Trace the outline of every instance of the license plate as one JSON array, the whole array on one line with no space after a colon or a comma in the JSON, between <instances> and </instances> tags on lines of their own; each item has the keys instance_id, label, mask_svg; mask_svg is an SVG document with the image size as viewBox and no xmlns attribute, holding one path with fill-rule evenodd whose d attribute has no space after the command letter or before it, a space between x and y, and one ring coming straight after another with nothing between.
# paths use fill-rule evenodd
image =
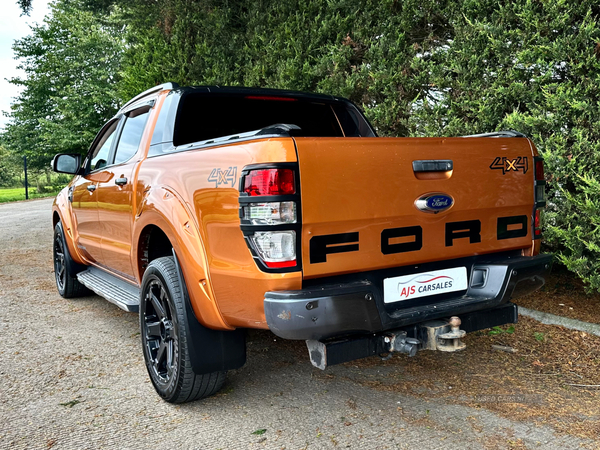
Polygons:
<instances>
[{"instance_id":1,"label":"license plate","mask_svg":"<svg viewBox=\"0 0 600 450\"><path fill-rule=\"evenodd\" d=\"M467 289L467 272L465 267L454 268L408 275L384 279L384 303L388 303L458 291Z\"/></svg>"}]
</instances>

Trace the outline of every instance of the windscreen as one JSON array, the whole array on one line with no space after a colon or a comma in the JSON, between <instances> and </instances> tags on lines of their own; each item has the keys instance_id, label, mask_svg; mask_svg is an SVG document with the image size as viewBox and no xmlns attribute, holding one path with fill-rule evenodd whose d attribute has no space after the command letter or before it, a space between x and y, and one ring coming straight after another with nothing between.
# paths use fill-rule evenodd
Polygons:
<instances>
[{"instance_id":1,"label":"windscreen","mask_svg":"<svg viewBox=\"0 0 600 450\"><path fill-rule=\"evenodd\" d=\"M340 102L333 103L310 99L251 95L239 96L197 94L192 93L183 97L174 131L174 145L180 145L257 130L272 125L281 123L297 125L302 129L297 135L309 137L327 137L362 136L357 118L359 114L353 107L350 113L346 111L346 105ZM367 130L371 130L363 119Z\"/></svg>"}]
</instances>

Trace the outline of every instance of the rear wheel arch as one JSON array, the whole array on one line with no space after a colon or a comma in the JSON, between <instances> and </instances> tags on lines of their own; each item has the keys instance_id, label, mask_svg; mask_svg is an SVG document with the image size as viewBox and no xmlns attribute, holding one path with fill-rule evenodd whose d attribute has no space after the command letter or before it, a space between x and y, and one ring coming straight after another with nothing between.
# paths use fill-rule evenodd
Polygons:
<instances>
[{"instance_id":1,"label":"rear wheel arch","mask_svg":"<svg viewBox=\"0 0 600 450\"><path fill-rule=\"evenodd\" d=\"M182 274L187 285L191 303L196 316L204 326L214 329L232 330L225 320L220 311L212 289L205 248L193 214L174 190L165 188L152 188L144 201L144 205L137 214L133 227L131 256L136 276L140 284L146 268L152 259L152 255L162 257L175 254L180 263ZM166 244L167 239L171 247Z\"/></svg>"},{"instance_id":2,"label":"rear wheel arch","mask_svg":"<svg viewBox=\"0 0 600 450\"><path fill-rule=\"evenodd\" d=\"M161 257L165 257L172 256L173 249L173 245L167 235L159 226L150 224L144 227L140 233L137 243L137 268L140 281L143 277L144 273L150 262Z\"/></svg>"}]
</instances>

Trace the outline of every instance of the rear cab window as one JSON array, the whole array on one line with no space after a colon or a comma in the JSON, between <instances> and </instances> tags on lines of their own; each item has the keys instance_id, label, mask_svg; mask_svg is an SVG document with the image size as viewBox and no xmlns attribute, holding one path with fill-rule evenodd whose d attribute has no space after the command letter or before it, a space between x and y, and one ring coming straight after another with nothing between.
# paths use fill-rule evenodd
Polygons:
<instances>
[{"instance_id":1,"label":"rear cab window","mask_svg":"<svg viewBox=\"0 0 600 450\"><path fill-rule=\"evenodd\" d=\"M301 130L293 135L305 137L373 137L375 134L363 115L350 102L342 101L331 98L279 96L275 93L271 94L210 93L193 91L182 94L175 113L176 95L169 95L160 113L148 157L177 150L178 146L254 131L277 124L287 124L299 126ZM165 124L174 122L174 129L165 129Z\"/></svg>"}]
</instances>

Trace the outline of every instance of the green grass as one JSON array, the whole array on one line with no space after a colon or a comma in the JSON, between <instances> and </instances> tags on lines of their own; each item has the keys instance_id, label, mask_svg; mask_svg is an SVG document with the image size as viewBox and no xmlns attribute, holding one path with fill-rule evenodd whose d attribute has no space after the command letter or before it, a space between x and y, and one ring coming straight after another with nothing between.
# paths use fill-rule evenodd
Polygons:
<instances>
[{"instance_id":1,"label":"green grass","mask_svg":"<svg viewBox=\"0 0 600 450\"><path fill-rule=\"evenodd\" d=\"M12 202L16 201L25 200L25 188L0 188L0 203ZM35 198L50 197L55 196L59 192L61 188L59 187L49 192L41 194L37 194L37 189L34 187L29 187L29 198L31 199ZM48 188L49 191L52 188Z\"/></svg>"}]
</instances>

